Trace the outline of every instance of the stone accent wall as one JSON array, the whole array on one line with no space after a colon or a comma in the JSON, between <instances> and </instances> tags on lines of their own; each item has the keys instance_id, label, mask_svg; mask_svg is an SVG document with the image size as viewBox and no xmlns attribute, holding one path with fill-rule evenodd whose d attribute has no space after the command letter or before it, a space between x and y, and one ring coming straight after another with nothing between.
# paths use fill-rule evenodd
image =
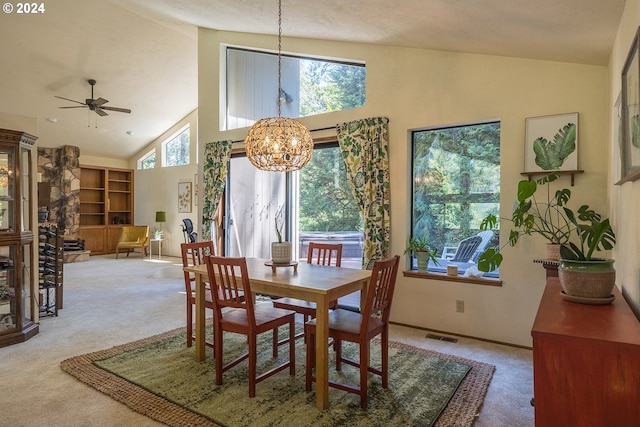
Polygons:
<instances>
[{"instance_id":1,"label":"stone accent wall","mask_svg":"<svg viewBox=\"0 0 640 427\"><path fill-rule=\"evenodd\" d=\"M80 201L79 197L80 191L80 168L79 161L80 151L78 147L72 146L64 146L60 148L38 148L38 172L42 174L42 180L51 183L49 221L55 222L65 230L65 234L77 234L80 223Z\"/></svg>"}]
</instances>

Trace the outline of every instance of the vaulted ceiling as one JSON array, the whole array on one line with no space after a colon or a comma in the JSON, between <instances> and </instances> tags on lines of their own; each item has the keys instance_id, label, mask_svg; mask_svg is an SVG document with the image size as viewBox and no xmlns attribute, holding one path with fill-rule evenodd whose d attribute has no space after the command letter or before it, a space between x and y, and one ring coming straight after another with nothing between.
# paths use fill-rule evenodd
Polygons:
<instances>
[{"instance_id":1,"label":"vaulted ceiling","mask_svg":"<svg viewBox=\"0 0 640 427\"><path fill-rule=\"evenodd\" d=\"M37 118L39 146L77 145L81 153L116 158L130 157L197 107L197 26L231 31L277 34L277 0L56 0L45 2L45 13L31 14L3 13L0 17L0 77L0 113ZM625 0L401 0L393 2L378 0L325 0L321 1L283 0L283 35L516 57L606 66L625 4ZM54 97L59 96L82 102L92 94L87 79L95 79L94 98L101 97L110 101L104 106L130 108L131 114L109 111L103 118L84 108L62 109L58 107L81 105Z\"/></svg>"}]
</instances>

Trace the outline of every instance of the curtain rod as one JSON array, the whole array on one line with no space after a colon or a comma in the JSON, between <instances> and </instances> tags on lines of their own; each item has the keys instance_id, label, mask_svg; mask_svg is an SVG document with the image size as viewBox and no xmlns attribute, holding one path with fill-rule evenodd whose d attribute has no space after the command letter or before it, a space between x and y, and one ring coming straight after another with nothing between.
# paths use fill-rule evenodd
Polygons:
<instances>
[{"instance_id":1,"label":"curtain rod","mask_svg":"<svg viewBox=\"0 0 640 427\"><path fill-rule=\"evenodd\" d=\"M309 132L315 132L327 130L334 129L337 127L335 126L329 126L331 127L327 127L314 129L309 130ZM237 143L244 142L244 139L240 140L236 140L230 141L233 143Z\"/></svg>"}]
</instances>

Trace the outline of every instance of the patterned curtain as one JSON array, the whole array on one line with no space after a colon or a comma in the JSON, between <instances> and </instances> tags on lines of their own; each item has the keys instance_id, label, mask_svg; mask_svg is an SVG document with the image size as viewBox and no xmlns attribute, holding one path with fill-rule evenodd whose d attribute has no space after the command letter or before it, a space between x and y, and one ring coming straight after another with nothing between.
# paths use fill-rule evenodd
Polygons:
<instances>
[{"instance_id":1,"label":"patterned curtain","mask_svg":"<svg viewBox=\"0 0 640 427\"><path fill-rule=\"evenodd\" d=\"M211 225L218 209L220 198L224 190L232 145L232 141L221 141L219 142L210 142L205 145L204 155L203 178L203 189L204 201L203 205L202 240L206 241L211 239Z\"/></svg>"},{"instance_id":2,"label":"patterned curtain","mask_svg":"<svg viewBox=\"0 0 640 427\"><path fill-rule=\"evenodd\" d=\"M372 269L374 261L387 258L389 254L390 242L390 194L388 144L388 117L376 117L349 122L337 125L338 140L346 166L347 172L356 201L359 205L364 222L364 236L365 240L362 263L365 269Z\"/></svg>"}]
</instances>

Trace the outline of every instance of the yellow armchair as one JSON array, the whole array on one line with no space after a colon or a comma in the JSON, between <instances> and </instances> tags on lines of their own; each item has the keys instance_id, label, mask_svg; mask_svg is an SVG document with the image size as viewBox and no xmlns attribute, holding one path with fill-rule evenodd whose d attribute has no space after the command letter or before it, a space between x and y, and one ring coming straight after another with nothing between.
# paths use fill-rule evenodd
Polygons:
<instances>
[{"instance_id":1,"label":"yellow armchair","mask_svg":"<svg viewBox=\"0 0 640 427\"><path fill-rule=\"evenodd\" d=\"M147 249L149 245L149 226L122 226L122 233L119 241L116 247L116 260L118 257L120 250L127 250L127 256L136 248L140 248L141 252L141 259L147 254Z\"/></svg>"}]
</instances>

